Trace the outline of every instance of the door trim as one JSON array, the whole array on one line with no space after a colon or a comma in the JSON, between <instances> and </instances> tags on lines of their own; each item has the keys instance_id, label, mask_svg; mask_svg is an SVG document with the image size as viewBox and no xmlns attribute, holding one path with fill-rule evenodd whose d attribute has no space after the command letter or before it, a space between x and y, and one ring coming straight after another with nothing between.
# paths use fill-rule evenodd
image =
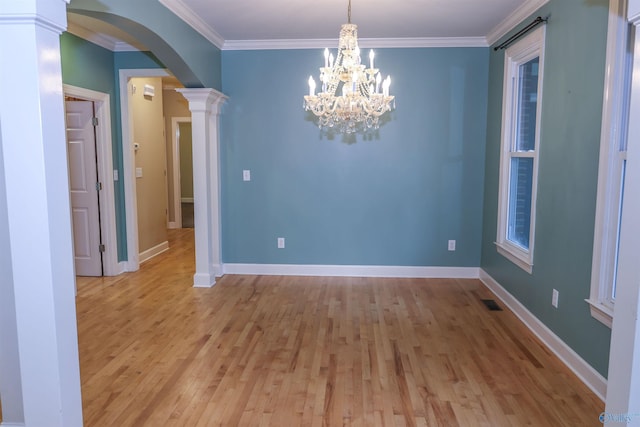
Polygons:
<instances>
[{"instance_id":1,"label":"door trim","mask_svg":"<svg viewBox=\"0 0 640 427\"><path fill-rule=\"evenodd\" d=\"M182 228L182 215L181 204L182 200L181 193L181 181L180 158L180 148L178 136L178 127L180 123L191 123L191 117L172 117L171 122L173 161L172 167L173 169L173 181L174 211L175 219L174 223L176 228Z\"/></svg>"},{"instance_id":2,"label":"door trim","mask_svg":"<svg viewBox=\"0 0 640 427\"><path fill-rule=\"evenodd\" d=\"M96 144L98 179L103 185L99 206L101 220L100 227L102 238L102 243L106 246L103 255L103 275L108 276L115 276L125 271L118 261L117 246L117 237L113 172L111 120L110 107L110 95L108 94L70 85L63 84L64 95L71 96L93 102L95 113L99 124L96 128Z\"/></svg>"},{"instance_id":3,"label":"door trim","mask_svg":"<svg viewBox=\"0 0 640 427\"><path fill-rule=\"evenodd\" d=\"M166 69L119 69L119 86L121 117L122 141L123 172L125 199L126 224L127 256L126 271L138 271L140 262L139 259L139 251L138 238L136 180L134 162L135 156L133 144L133 129L130 125L131 121L131 112L129 106L129 79L135 77L165 77L171 75Z\"/></svg>"}]
</instances>

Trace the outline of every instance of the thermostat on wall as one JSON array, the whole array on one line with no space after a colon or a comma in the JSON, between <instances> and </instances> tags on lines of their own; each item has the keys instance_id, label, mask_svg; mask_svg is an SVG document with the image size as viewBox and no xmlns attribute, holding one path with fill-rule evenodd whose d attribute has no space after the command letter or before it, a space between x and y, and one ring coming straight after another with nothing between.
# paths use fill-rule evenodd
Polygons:
<instances>
[{"instance_id":1,"label":"thermostat on wall","mask_svg":"<svg viewBox=\"0 0 640 427\"><path fill-rule=\"evenodd\" d=\"M144 85L143 94L144 96L148 96L153 97L155 94L155 90L154 86L147 84Z\"/></svg>"}]
</instances>

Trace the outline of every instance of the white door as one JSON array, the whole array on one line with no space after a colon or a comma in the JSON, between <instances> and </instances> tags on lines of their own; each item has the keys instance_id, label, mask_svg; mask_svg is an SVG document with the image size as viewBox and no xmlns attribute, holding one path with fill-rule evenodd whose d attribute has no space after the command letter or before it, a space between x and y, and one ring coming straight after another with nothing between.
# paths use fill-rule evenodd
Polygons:
<instances>
[{"instance_id":1,"label":"white door","mask_svg":"<svg viewBox=\"0 0 640 427\"><path fill-rule=\"evenodd\" d=\"M69 164L71 203L74 239L74 250L76 274L80 276L102 276L102 254L100 250L99 186L97 172L95 135L93 123L93 103L89 101L66 101L66 127Z\"/></svg>"}]
</instances>

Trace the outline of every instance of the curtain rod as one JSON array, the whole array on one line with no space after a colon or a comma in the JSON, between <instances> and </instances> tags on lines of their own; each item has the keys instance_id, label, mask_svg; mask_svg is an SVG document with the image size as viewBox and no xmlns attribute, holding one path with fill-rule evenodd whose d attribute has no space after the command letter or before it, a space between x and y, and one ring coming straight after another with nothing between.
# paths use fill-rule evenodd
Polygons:
<instances>
[{"instance_id":1,"label":"curtain rod","mask_svg":"<svg viewBox=\"0 0 640 427\"><path fill-rule=\"evenodd\" d=\"M494 47L494 52L501 49L505 49L515 41L540 24L547 23L550 15L544 18L539 16L529 24L498 46Z\"/></svg>"}]
</instances>

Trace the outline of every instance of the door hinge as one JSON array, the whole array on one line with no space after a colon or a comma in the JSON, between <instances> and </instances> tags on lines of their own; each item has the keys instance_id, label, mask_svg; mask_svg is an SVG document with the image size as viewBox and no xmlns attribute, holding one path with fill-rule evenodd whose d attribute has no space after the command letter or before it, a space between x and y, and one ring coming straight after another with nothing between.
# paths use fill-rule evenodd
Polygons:
<instances>
[{"instance_id":1,"label":"door hinge","mask_svg":"<svg viewBox=\"0 0 640 427\"><path fill-rule=\"evenodd\" d=\"M96 189L97 191L101 191L103 187L102 188L102 184L101 182L97 182L96 185Z\"/></svg>"},{"instance_id":2,"label":"door hinge","mask_svg":"<svg viewBox=\"0 0 640 427\"><path fill-rule=\"evenodd\" d=\"M99 252L105 252L105 246L104 244L100 244L99 247Z\"/></svg>"},{"instance_id":3,"label":"door hinge","mask_svg":"<svg viewBox=\"0 0 640 427\"><path fill-rule=\"evenodd\" d=\"M92 120L92 125L94 126L98 126L98 119L97 117L93 117Z\"/></svg>"}]
</instances>

